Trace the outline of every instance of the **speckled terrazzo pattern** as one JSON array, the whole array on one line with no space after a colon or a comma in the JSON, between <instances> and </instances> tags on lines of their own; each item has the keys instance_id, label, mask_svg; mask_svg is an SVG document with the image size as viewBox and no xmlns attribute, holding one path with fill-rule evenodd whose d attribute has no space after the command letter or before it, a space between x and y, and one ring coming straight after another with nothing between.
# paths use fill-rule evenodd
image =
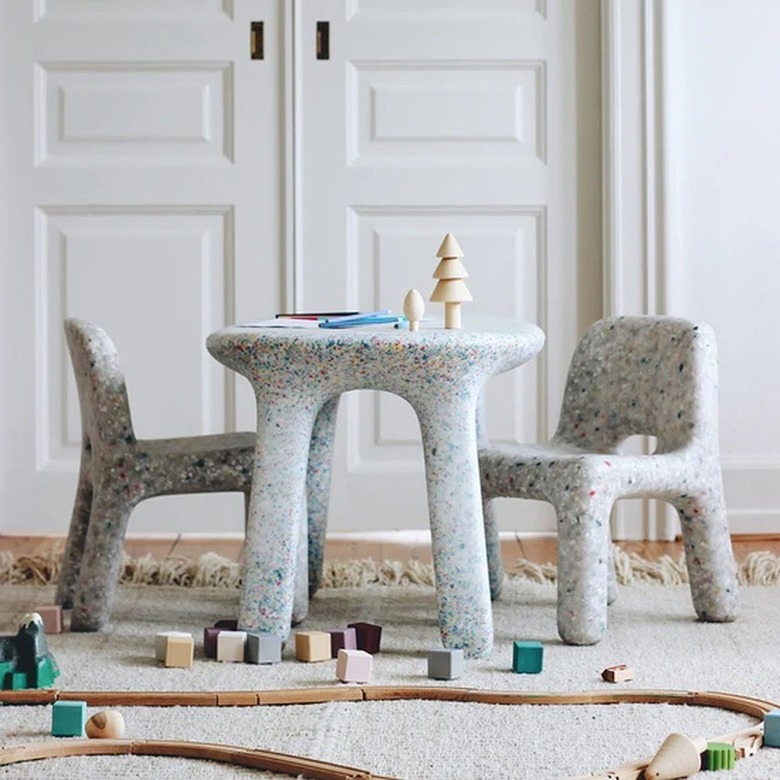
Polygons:
<instances>
[{"instance_id":1,"label":"speckled terrazzo pattern","mask_svg":"<svg viewBox=\"0 0 780 780\"><path fill-rule=\"evenodd\" d=\"M73 604L71 624L74 630L90 631L100 629L108 621L122 558L123 541L129 517L136 504L151 497L172 494L229 491L249 493L256 436L251 432L150 440L136 439L133 429L124 376L116 348L106 333L94 324L73 318L65 321L65 332L76 380L82 416L82 452L78 485L56 598L58 604Z\"/></svg>"},{"instance_id":2,"label":"speckled terrazzo pattern","mask_svg":"<svg viewBox=\"0 0 780 780\"><path fill-rule=\"evenodd\" d=\"M497 531L489 505L494 497L515 497L544 500L555 506L558 523L558 631L565 643L590 644L600 641L607 624L609 513L617 498L645 496L666 500L676 508L680 517L693 603L700 620L717 622L735 620L738 610L736 570L727 523L719 457L717 407L718 362L715 335L709 326L669 317L623 317L599 321L588 330L577 348L570 366L558 429L550 442L542 445L490 445L482 435L480 446L481 479L486 511L486 533L490 538L492 579L498 582L501 561L495 556ZM652 456L617 455L620 443L633 434L654 435L658 446Z\"/></svg>"},{"instance_id":3,"label":"speckled terrazzo pattern","mask_svg":"<svg viewBox=\"0 0 780 780\"><path fill-rule=\"evenodd\" d=\"M392 392L406 399L417 413L422 433L441 638L446 647L463 648L471 658L490 654L493 636L476 443L476 404L482 386L489 377L525 363L540 350L545 337L537 327L493 318L465 318L463 330L424 329L419 331L367 328L340 331L228 328L210 336L206 346L216 359L246 377L254 388L258 409L258 441L248 524L239 622L242 627L288 636L293 605L294 581L303 500L307 485L307 459L313 428L324 403L334 406L317 420L323 435L320 462L308 464L320 476L329 471L336 398L343 392L356 389L374 389ZM309 521L322 532L327 496L323 490L319 492L319 523ZM314 549L312 559L322 554Z\"/></svg>"}]
</instances>

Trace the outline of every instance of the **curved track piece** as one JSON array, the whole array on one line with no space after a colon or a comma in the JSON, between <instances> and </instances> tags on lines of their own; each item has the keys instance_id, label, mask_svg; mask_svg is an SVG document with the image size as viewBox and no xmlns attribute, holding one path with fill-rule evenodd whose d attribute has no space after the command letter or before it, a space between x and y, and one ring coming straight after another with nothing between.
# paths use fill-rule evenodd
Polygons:
<instances>
[{"instance_id":1,"label":"curved track piece","mask_svg":"<svg viewBox=\"0 0 780 780\"><path fill-rule=\"evenodd\" d=\"M674 704L713 707L743 713L762 720L765 713L780 708L779 704L753 697L723 692L667 690L637 690L546 693L521 693L509 691L488 691L466 688L418 686L330 686L320 688L211 692L107 691L103 692L44 690L0 691L0 703L8 705L50 704L59 700L81 700L92 706L266 706L349 701L375 701L408 700L464 702L512 705L583 705L627 703ZM211 760L323 780L392 780L367 771L301 757L242 747L181 741L129 740L77 740L64 743L37 742L0 749L0 766L24 761L73 755L98 755L121 754L170 756ZM711 740L735 745L739 759L754 754L763 741L763 723ZM645 759L573 779L604 778L611 780L638 780L651 759Z\"/></svg>"}]
</instances>

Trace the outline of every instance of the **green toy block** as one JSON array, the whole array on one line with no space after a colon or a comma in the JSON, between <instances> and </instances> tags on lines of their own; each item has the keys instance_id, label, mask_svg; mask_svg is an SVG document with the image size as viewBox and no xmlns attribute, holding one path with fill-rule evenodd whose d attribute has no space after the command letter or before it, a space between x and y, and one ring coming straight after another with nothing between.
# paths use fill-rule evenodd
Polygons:
<instances>
[{"instance_id":1,"label":"green toy block","mask_svg":"<svg viewBox=\"0 0 780 780\"><path fill-rule=\"evenodd\" d=\"M765 714L764 719L764 746L769 747L780 747L780 710L774 710Z\"/></svg>"},{"instance_id":2,"label":"green toy block","mask_svg":"<svg viewBox=\"0 0 780 780\"><path fill-rule=\"evenodd\" d=\"M514 673L523 673L536 674L541 672L543 667L543 645L537 641L515 641L513 644L513 659L512 668Z\"/></svg>"},{"instance_id":3,"label":"green toy block","mask_svg":"<svg viewBox=\"0 0 780 780\"><path fill-rule=\"evenodd\" d=\"M733 769L735 764L736 754L734 746L729 744L723 743L711 742L707 744L707 748L702 757L702 770L715 771Z\"/></svg>"},{"instance_id":4,"label":"green toy block","mask_svg":"<svg viewBox=\"0 0 780 780\"><path fill-rule=\"evenodd\" d=\"M56 701L52 708L52 735L59 737L83 737L86 721L86 701Z\"/></svg>"}]
</instances>

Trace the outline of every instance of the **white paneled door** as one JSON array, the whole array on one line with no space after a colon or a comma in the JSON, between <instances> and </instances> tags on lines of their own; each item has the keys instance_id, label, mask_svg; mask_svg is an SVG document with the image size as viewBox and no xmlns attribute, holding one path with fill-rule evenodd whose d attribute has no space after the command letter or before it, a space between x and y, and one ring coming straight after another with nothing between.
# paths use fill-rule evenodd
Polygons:
<instances>
[{"instance_id":1,"label":"white paneled door","mask_svg":"<svg viewBox=\"0 0 780 780\"><path fill-rule=\"evenodd\" d=\"M298 4L301 159L297 305L304 309L400 309L407 289L418 288L427 300L434 287L435 253L444 234L452 231L463 249L473 303L464 304L465 312L495 313L538 323L548 335L548 347L532 364L492 381L489 390L489 423L493 438L531 442L548 433L548 419L556 418L566 360L577 335L576 213L574 191L577 125L573 95L575 3L512 0L385 2L380 0L304 0ZM415 416L406 402L385 393L359 392L342 399L330 523L353 529L426 527L426 503L419 430ZM522 522L518 522L515 502L513 527L555 528L544 506L525 503ZM427 303L427 315L442 316L441 306Z\"/></svg>"},{"instance_id":2,"label":"white paneled door","mask_svg":"<svg viewBox=\"0 0 780 780\"><path fill-rule=\"evenodd\" d=\"M430 296L437 246L448 231L462 244L473 300L464 313L495 313L539 323L549 338L542 356L489 385L489 426L495 439L530 441L546 436L556 416L568 359L579 332L600 314L599 6L597 0L3 0L0 4L0 294L3 359L0 365L0 532L66 531L77 474L80 424L74 384L62 334L62 320L71 314L96 321L111 333L124 359L138 435L180 435L254 427L254 413L247 385L211 359L203 346L208 333L227 323L264 317L291 305L301 309L398 308L412 286ZM405 401L364 391L344 398L338 436L330 528L340 531L428 527L419 428ZM244 523L239 495L156 499L139 506L130 531L240 531ZM553 529L550 513L530 503L503 508L505 528Z\"/></svg>"},{"instance_id":3,"label":"white paneled door","mask_svg":"<svg viewBox=\"0 0 780 780\"><path fill-rule=\"evenodd\" d=\"M112 335L124 360L137 433L148 438L222 431L237 424L232 381L204 349L206 335L227 323L275 309L280 305L282 128L280 124L283 91L280 4L275 0L111 0L8 0L0 5L2 148L6 156L2 172L2 365L0 521L1 530L65 532L68 524L78 464L80 425L76 392L62 333L63 318L74 315L96 321ZM240 531L244 527L241 495L157 499L141 504L132 517L131 531ZM263 60L250 58L252 21L264 24ZM253 415L239 412L241 428L254 425Z\"/></svg>"}]
</instances>

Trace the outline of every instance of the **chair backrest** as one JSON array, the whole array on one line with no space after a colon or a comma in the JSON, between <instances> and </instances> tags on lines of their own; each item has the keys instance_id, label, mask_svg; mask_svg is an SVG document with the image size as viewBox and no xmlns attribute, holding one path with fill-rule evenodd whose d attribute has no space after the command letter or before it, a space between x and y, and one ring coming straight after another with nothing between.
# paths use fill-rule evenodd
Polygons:
<instances>
[{"instance_id":1,"label":"chair backrest","mask_svg":"<svg viewBox=\"0 0 780 780\"><path fill-rule=\"evenodd\" d=\"M569 370L559 424L554 439L599 452L612 452L631 435L651 435L657 438L656 453L668 452L696 441L704 441L717 447L717 387L718 377L717 348L713 330L708 325L665 316L609 318L599 321L590 327L576 348Z\"/></svg>"},{"instance_id":2,"label":"chair backrest","mask_svg":"<svg viewBox=\"0 0 780 780\"><path fill-rule=\"evenodd\" d=\"M110 448L114 450L133 447L135 441L124 375L117 350L107 333L99 327L85 320L70 317L63 325L74 371L81 411L83 438L88 441L94 451Z\"/></svg>"}]
</instances>

